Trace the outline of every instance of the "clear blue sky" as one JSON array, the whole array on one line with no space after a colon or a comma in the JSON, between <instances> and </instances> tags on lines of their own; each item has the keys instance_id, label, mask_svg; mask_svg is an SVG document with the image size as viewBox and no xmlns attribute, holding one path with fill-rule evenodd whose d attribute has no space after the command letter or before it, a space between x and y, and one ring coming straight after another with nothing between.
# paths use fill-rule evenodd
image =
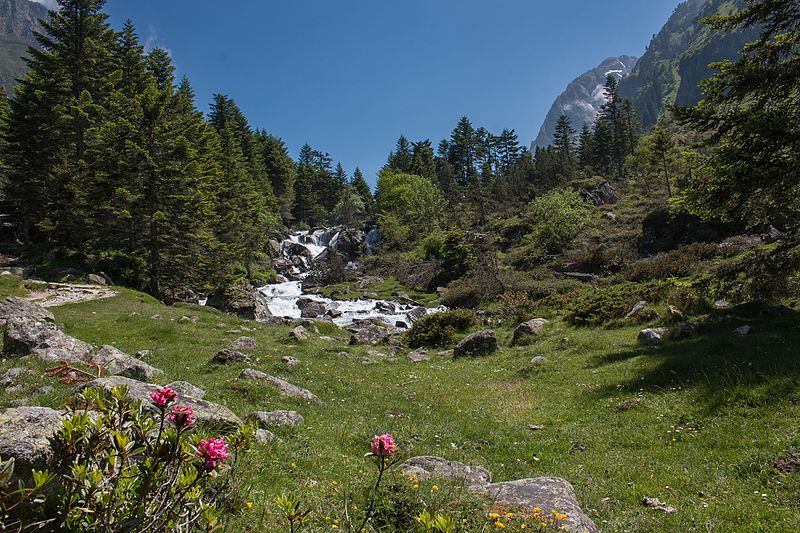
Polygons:
<instances>
[{"instance_id":1,"label":"clear blue sky","mask_svg":"<svg viewBox=\"0 0 800 533\"><path fill-rule=\"evenodd\" d=\"M170 49L180 75L188 75L196 91L199 105L204 111L214 92L234 97L253 125L285 139L294 157L305 142L341 161L350 174L359 165L371 184L400 133L414 140L430 138L436 143L446 136L464 114L476 125L497 132L507 127L516 129L522 142L529 145L554 99L572 79L612 55L641 55L652 35L658 31L678 4L678 0L301 0L110 0L106 7L116 28L131 17L145 43Z\"/></svg>"}]
</instances>

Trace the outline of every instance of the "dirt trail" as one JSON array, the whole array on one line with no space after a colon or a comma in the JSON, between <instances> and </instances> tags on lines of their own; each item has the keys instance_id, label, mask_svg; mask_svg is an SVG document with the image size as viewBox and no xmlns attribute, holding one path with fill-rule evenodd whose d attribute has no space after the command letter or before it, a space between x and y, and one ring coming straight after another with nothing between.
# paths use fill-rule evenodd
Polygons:
<instances>
[{"instance_id":1,"label":"dirt trail","mask_svg":"<svg viewBox=\"0 0 800 533\"><path fill-rule=\"evenodd\" d=\"M46 289L34 291L25 296L25 299L35 302L47 308L59 306L67 304L78 303L101 299L109 298L119 294L111 288L99 285L60 283L48 283Z\"/></svg>"}]
</instances>

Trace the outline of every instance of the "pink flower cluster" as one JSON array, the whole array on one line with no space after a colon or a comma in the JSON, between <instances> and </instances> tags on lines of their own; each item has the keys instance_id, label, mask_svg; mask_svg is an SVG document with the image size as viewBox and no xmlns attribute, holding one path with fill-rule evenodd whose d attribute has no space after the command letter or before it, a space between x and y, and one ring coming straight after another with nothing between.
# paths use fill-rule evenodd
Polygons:
<instances>
[{"instance_id":1,"label":"pink flower cluster","mask_svg":"<svg viewBox=\"0 0 800 533\"><path fill-rule=\"evenodd\" d=\"M226 459L230 456L227 454L228 446L222 438L212 438L208 439L202 439L196 453L197 457L202 457L205 461L204 467L208 470L213 470Z\"/></svg>"},{"instance_id":2,"label":"pink flower cluster","mask_svg":"<svg viewBox=\"0 0 800 533\"><path fill-rule=\"evenodd\" d=\"M162 408L166 407L177 399L177 393L173 390L168 387L158 387L156 391L149 393L155 405Z\"/></svg>"},{"instance_id":3,"label":"pink flower cluster","mask_svg":"<svg viewBox=\"0 0 800 533\"><path fill-rule=\"evenodd\" d=\"M196 421L196 417L192 409L187 406L174 406L171 411L166 417L179 429L187 429L193 427Z\"/></svg>"},{"instance_id":4,"label":"pink flower cluster","mask_svg":"<svg viewBox=\"0 0 800 533\"><path fill-rule=\"evenodd\" d=\"M379 456L390 456L395 454L397 449L395 438L391 434L375 435L371 444L371 450L374 455Z\"/></svg>"}]
</instances>

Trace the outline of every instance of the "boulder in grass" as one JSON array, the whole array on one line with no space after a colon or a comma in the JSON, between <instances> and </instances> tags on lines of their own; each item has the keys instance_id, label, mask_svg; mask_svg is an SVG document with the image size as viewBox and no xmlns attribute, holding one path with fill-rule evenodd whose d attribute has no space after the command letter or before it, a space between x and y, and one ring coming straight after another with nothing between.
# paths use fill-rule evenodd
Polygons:
<instances>
[{"instance_id":1,"label":"boulder in grass","mask_svg":"<svg viewBox=\"0 0 800 533\"><path fill-rule=\"evenodd\" d=\"M516 344L525 338L531 336L535 336L540 334L549 322L548 320L541 318L536 318L520 324L515 328L513 337L512 344Z\"/></svg>"},{"instance_id":2,"label":"boulder in grass","mask_svg":"<svg viewBox=\"0 0 800 533\"><path fill-rule=\"evenodd\" d=\"M252 337L243 336L238 338L232 343L231 348L234 350L253 350L257 348L257 343Z\"/></svg>"},{"instance_id":3,"label":"boulder in grass","mask_svg":"<svg viewBox=\"0 0 800 533\"><path fill-rule=\"evenodd\" d=\"M189 396L198 399L203 399L206 393L205 390L190 383L185 381L175 381L165 385L169 388L174 390L181 396Z\"/></svg>"},{"instance_id":4,"label":"boulder in grass","mask_svg":"<svg viewBox=\"0 0 800 533\"><path fill-rule=\"evenodd\" d=\"M38 322L47 322L52 323L55 321L54 316L49 310L36 303L17 297L12 296L0 301L0 325L5 324L9 318L13 317L29 319Z\"/></svg>"},{"instance_id":5,"label":"boulder in grass","mask_svg":"<svg viewBox=\"0 0 800 533\"><path fill-rule=\"evenodd\" d=\"M118 375L142 381L149 382L153 381L164 374L161 370L150 365L119 350L112 346L102 346L101 349L94 354L93 359L98 364L108 373L112 375Z\"/></svg>"},{"instance_id":6,"label":"boulder in grass","mask_svg":"<svg viewBox=\"0 0 800 533\"><path fill-rule=\"evenodd\" d=\"M239 378L245 380L250 380L259 381L270 385L278 390L283 396L307 401L321 405L323 402L314 394L308 390L290 383L284 380L253 369L246 369L241 372Z\"/></svg>"},{"instance_id":7,"label":"boulder in grass","mask_svg":"<svg viewBox=\"0 0 800 533\"><path fill-rule=\"evenodd\" d=\"M496 504L509 508L529 509L538 508L549 514L553 510L567 517L561 521L560 530L578 533L598 533L599 529L585 513L581 507L578 501L572 485L563 479L552 477L540 477L490 484L481 488L480 492L485 494Z\"/></svg>"},{"instance_id":8,"label":"boulder in grass","mask_svg":"<svg viewBox=\"0 0 800 533\"><path fill-rule=\"evenodd\" d=\"M241 286L218 289L208 296L207 305L227 313L235 315L245 319L254 320L264 320L270 318L272 315L266 303L264 296L256 289L247 284Z\"/></svg>"},{"instance_id":9,"label":"boulder in grass","mask_svg":"<svg viewBox=\"0 0 800 533\"><path fill-rule=\"evenodd\" d=\"M298 326L291 331L289 335L291 338L298 342L300 342L308 340L309 336L307 332L303 326Z\"/></svg>"},{"instance_id":10,"label":"boulder in grass","mask_svg":"<svg viewBox=\"0 0 800 533\"><path fill-rule=\"evenodd\" d=\"M252 362L249 356L234 350L222 349L212 358L211 363L223 365L241 363L251 364Z\"/></svg>"},{"instance_id":11,"label":"boulder in grass","mask_svg":"<svg viewBox=\"0 0 800 533\"><path fill-rule=\"evenodd\" d=\"M443 479L465 484L472 487L479 487L488 485L491 481L491 473L486 469L480 466L469 466L462 463L434 456L420 456L410 458L399 467L401 472L408 477L414 476L421 481L425 481L436 478Z\"/></svg>"},{"instance_id":12,"label":"boulder in grass","mask_svg":"<svg viewBox=\"0 0 800 533\"><path fill-rule=\"evenodd\" d=\"M187 395L179 394L176 404L191 407L195 414L198 423L220 428L238 427L242 425L242 420L227 407ZM155 392L159 386L153 384L140 382L135 380L119 376L112 376L97 379L81 385L77 390L83 390L89 388L100 388L108 390L118 386L124 386L128 388L128 394L131 399L141 401L146 409L156 410L151 400L150 393Z\"/></svg>"},{"instance_id":13,"label":"boulder in grass","mask_svg":"<svg viewBox=\"0 0 800 533\"><path fill-rule=\"evenodd\" d=\"M490 330L486 330L469 335L458 344L454 350L454 358L469 357L477 357L491 354L498 350L498 342L494 331Z\"/></svg>"},{"instance_id":14,"label":"boulder in grass","mask_svg":"<svg viewBox=\"0 0 800 533\"><path fill-rule=\"evenodd\" d=\"M638 335L638 342L641 344L651 346L657 346L663 343L663 335L666 333L660 328L652 329L648 328L641 331Z\"/></svg>"},{"instance_id":15,"label":"boulder in grass","mask_svg":"<svg viewBox=\"0 0 800 533\"><path fill-rule=\"evenodd\" d=\"M20 316L13 316L8 319L4 336L4 345L3 352L5 356L11 358L32 357L36 359L51 361L63 360L70 363L91 361L95 350L91 345L65 334L53 323Z\"/></svg>"},{"instance_id":16,"label":"boulder in grass","mask_svg":"<svg viewBox=\"0 0 800 533\"><path fill-rule=\"evenodd\" d=\"M256 422L261 429L281 428L298 426L304 423L303 417L298 413L294 411L274 411L268 412L264 411L260 411L252 414L250 418Z\"/></svg>"},{"instance_id":17,"label":"boulder in grass","mask_svg":"<svg viewBox=\"0 0 800 533\"><path fill-rule=\"evenodd\" d=\"M46 407L17 407L15 408L0 409L0 458L6 460L13 458L15 462L15 466L11 482L15 485L18 480L30 484L33 470L42 470L53 467L57 458L50 439L60 427L63 413Z\"/></svg>"}]
</instances>

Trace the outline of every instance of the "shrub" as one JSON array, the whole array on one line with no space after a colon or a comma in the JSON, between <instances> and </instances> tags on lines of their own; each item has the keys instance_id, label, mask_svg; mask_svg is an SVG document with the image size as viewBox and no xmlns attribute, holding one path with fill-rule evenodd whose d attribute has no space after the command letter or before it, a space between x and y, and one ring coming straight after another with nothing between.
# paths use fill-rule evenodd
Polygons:
<instances>
[{"instance_id":1,"label":"shrub","mask_svg":"<svg viewBox=\"0 0 800 533\"><path fill-rule=\"evenodd\" d=\"M673 285L671 282L652 282L640 284L628 282L601 289L586 288L567 295L567 313L565 317L566 321L577 326L595 326L609 325L625 317L636 303L643 300L652 303L664 301Z\"/></svg>"},{"instance_id":2,"label":"shrub","mask_svg":"<svg viewBox=\"0 0 800 533\"><path fill-rule=\"evenodd\" d=\"M624 277L631 281L644 281L688 276L698 272L703 268L701 263L716 256L719 252L719 247L713 244L701 243L692 243L672 251L639 261L629 266L624 273Z\"/></svg>"},{"instance_id":3,"label":"shrub","mask_svg":"<svg viewBox=\"0 0 800 533\"><path fill-rule=\"evenodd\" d=\"M416 321L408 333L408 341L411 348L426 347L439 347L449 345L453 340L455 333L469 328L475 321L475 316L471 311L463 310L451 310L424 316Z\"/></svg>"},{"instance_id":4,"label":"shrub","mask_svg":"<svg viewBox=\"0 0 800 533\"><path fill-rule=\"evenodd\" d=\"M534 224L533 232L529 237L539 246L549 254L557 254L563 252L571 243L578 229L588 217L591 210L591 204L578 193L571 189L556 189L530 202L528 212Z\"/></svg>"},{"instance_id":5,"label":"shrub","mask_svg":"<svg viewBox=\"0 0 800 533\"><path fill-rule=\"evenodd\" d=\"M58 487L51 506L47 507L44 518L53 530L72 532L85 531L205 531L216 529L222 514L221 507L234 493L235 465L239 454L252 440L254 428L246 426L227 438L203 438L194 431L195 419L191 408L176 405L177 393L165 387L152 394L155 414L145 409L141 402L129 400L126 387L117 387L111 390L87 389L68 402L69 414L54 437L53 448L64 453L61 465L64 473L57 478Z\"/></svg>"}]
</instances>

